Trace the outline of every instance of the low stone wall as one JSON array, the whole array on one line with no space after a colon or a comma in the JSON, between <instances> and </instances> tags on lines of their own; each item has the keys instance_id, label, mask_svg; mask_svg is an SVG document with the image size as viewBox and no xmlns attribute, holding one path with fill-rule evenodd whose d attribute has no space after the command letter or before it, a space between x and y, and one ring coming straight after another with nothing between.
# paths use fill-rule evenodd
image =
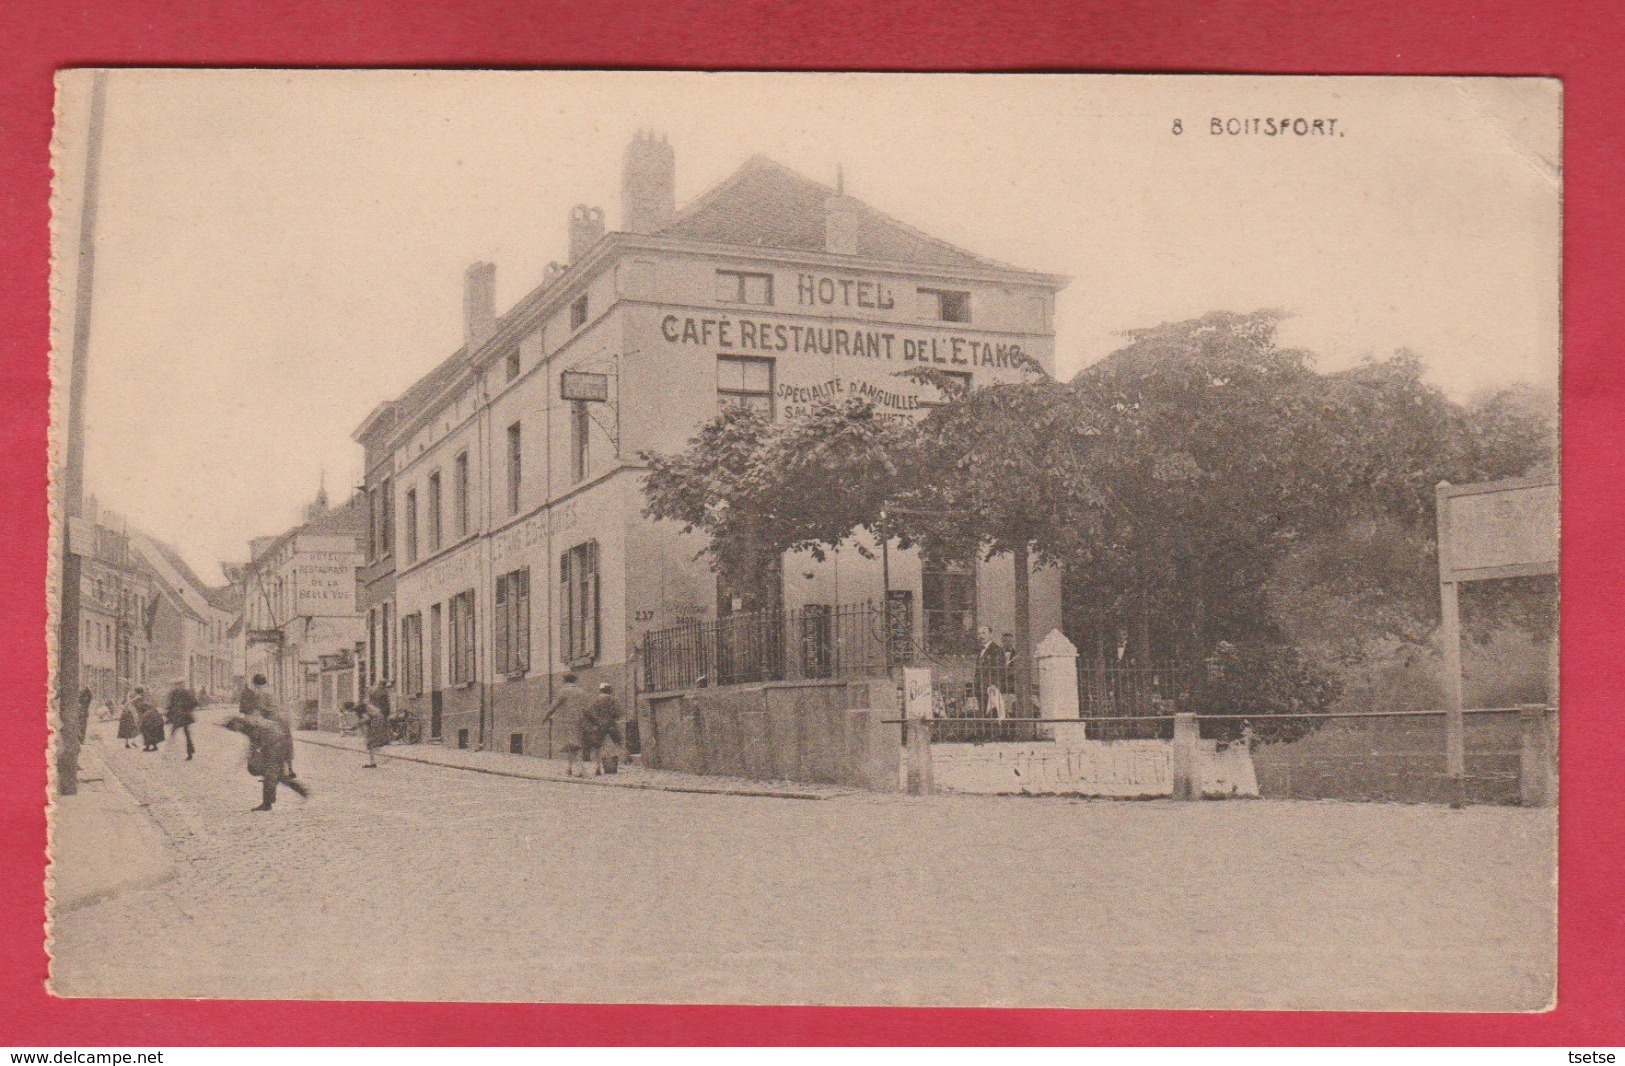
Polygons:
<instances>
[{"instance_id":1,"label":"low stone wall","mask_svg":"<svg viewBox=\"0 0 1625 1066\"><path fill-rule=\"evenodd\" d=\"M890 682L807 681L700 689L641 696L638 711L643 764L653 768L705 775L846 785L881 791L898 791L901 760L901 728L884 720L897 718L894 690Z\"/></svg>"},{"instance_id":2,"label":"low stone wall","mask_svg":"<svg viewBox=\"0 0 1625 1066\"><path fill-rule=\"evenodd\" d=\"M1173 742L1164 740L1096 741L1066 736L1064 731L1053 741L966 744L940 743L931 746L933 784L940 791L989 794L1077 795L1122 798L1170 797L1173 792ZM1212 741L1197 741L1192 768L1193 787L1203 797L1257 796L1259 792L1251 760L1244 745L1222 746Z\"/></svg>"}]
</instances>

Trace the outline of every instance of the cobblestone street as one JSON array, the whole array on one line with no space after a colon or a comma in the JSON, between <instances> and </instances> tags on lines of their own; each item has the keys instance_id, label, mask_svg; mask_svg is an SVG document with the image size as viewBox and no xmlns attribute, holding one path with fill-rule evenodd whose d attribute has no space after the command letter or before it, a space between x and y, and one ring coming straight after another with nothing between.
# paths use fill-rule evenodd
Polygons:
<instances>
[{"instance_id":1,"label":"cobblestone street","mask_svg":"<svg viewBox=\"0 0 1625 1066\"><path fill-rule=\"evenodd\" d=\"M396 761L373 771L357 753L299 743L296 769L316 791L308 802L285 790L274 813L252 813L259 784L244 773L242 739L217 727L218 708L197 727L198 760L124 749L104 724L93 745L162 829L179 867L178 877L60 915L54 927L54 991L68 996L337 998L1417 1009L1541 1009L1553 979L1553 813L1540 810L1280 802L1173 803L854 794L815 801L569 786Z\"/></svg>"}]
</instances>

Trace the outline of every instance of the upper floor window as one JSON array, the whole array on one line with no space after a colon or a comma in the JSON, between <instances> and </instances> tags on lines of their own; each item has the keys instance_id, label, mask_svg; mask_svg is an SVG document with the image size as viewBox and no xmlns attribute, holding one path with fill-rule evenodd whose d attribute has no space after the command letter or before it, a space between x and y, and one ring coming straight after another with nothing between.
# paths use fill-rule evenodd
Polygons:
<instances>
[{"instance_id":1,"label":"upper floor window","mask_svg":"<svg viewBox=\"0 0 1625 1066\"><path fill-rule=\"evenodd\" d=\"M773 278L772 274L717 270L716 297L717 301L769 306L773 304Z\"/></svg>"},{"instance_id":2,"label":"upper floor window","mask_svg":"<svg viewBox=\"0 0 1625 1066\"><path fill-rule=\"evenodd\" d=\"M392 554L394 542L394 516L392 480L387 477L382 480L379 491L381 512L380 532L381 536L380 553L385 556Z\"/></svg>"},{"instance_id":3,"label":"upper floor window","mask_svg":"<svg viewBox=\"0 0 1625 1066\"><path fill-rule=\"evenodd\" d=\"M518 514L520 507L520 489L522 470L522 447L521 424L517 422L507 427L507 465L508 469L507 490L507 506L510 514Z\"/></svg>"},{"instance_id":4,"label":"upper floor window","mask_svg":"<svg viewBox=\"0 0 1625 1066\"><path fill-rule=\"evenodd\" d=\"M505 359L505 380L511 382L519 376L521 365L521 359L519 350L516 346L508 352Z\"/></svg>"},{"instance_id":5,"label":"upper floor window","mask_svg":"<svg viewBox=\"0 0 1625 1066\"><path fill-rule=\"evenodd\" d=\"M585 324L588 314L588 296L584 293L570 304L570 327L573 331Z\"/></svg>"},{"instance_id":6,"label":"upper floor window","mask_svg":"<svg viewBox=\"0 0 1625 1066\"><path fill-rule=\"evenodd\" d=\"M590 435L590 413L586 402L577 401L572 403L570 420L571 434L571 473L573 481L580 481L585 479L589 465Z\"/></svg>"},{"instance_id":7,"label":"upper floor window","mask_svg":"<svg viewBox=\"0 0 1625 1066\"><path fill-rule=\"evenodd\" d=\"M469 534L469 456L467 452L457 454L454 464L454 531L456 536L460 538Z\"/></svg>"},{"instance_id":8,"label":"upper floor window","mask_svg":"<svg viewBox=\"0 0 1625 1066\"><path fill-rule=\"evenodd\" d=\"M773 417L773 392L774 360L761 358L720 356L718 360L718 395L719 407L740 406L756 411L770 421Z\"/></svg>"},{"instance_id":9,"label":"upper floor window","mask_svg":"<svg viewBox=\"0 0 1625 1066\"><path fill-rule=\"evenodd\" d=\"M971 321L970 292L929 288L919 288L919 314L922 319L956 323L967 323Z\"/></svg>"},{"instance_id":10,"label":"upper floor window","mask_svg":"<svg viewBox=\"0 0 1625 1066\"><path fill-rule=\"evenodd\" d=\"M415 562L418 555L417 508L417 496L415 488L407 491L405 498L404 527L403 529L405 554L407 563Z\"/></svg>"},{"instance_id":11,"label":"upper floor window","mask_svg":"<svg viewBox=\"0 0 1625 1066\"><path fill-rule=\"evenodd\" d=\"M442 489L441 474L437 469L428 479L427 509L428 543L430 552L438 551L442 545Z\"/></svg>"}]
</instances>

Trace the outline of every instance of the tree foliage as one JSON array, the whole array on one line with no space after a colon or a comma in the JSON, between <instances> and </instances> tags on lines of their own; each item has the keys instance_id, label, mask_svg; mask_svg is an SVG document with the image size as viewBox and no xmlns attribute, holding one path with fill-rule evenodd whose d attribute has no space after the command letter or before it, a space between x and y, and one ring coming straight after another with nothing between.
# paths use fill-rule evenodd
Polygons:
<instances>
[{"instance_id":1,"label":"tree foliage","mask_svg":"<svg viewBox=\"0 0 1625 1066\"><path fill-rule=\"evenodd\" d=\"M1279 592L1286 570L1339 589L1344 602L1363 611L1363 633L1409 643L1432 631L1426 603L1435 598L1434 489L1438 481L1468 482L1528 473L1550 458L1551 431L1522 392L1506 389L1461 406L1424 381L1421 359L1405 351L1334 374L1317 374L1307 353L1277 345L1278 311L1220 313L1128 334L1128 345L1073 379L1081 403L1103 419L1090 468L1110 503L1105 534L1094 553L1068 562L1073 629L1093 629L1102 647L1122 629L1137 656L1199 657L1221 639L1241 643L1299 638L1304 630Z\"/></svg>"},{"instance_id":2,"label":"tree foliage","mask_svg":"<svg viewBox=\"0 0 1625 1066\"><path fill-rule=\"evenodd\" d=\"M775 425L741 408L720 413L676 456L647 455L646 514L705 534L712 563L735 588L777 579L776 558L793 549L819 556L863 530L879 543L915 544L938 561L1010 555L1017 565L1018 645L1030 647L1025 618L1027 563L1064 566L1069 630L1087 657L1126 645L1131 659L1202 660L1222 640L1243 649L1297 643L1321 664L1351 663L1381 648L1417 651L1436 625L1434 486L1529 474L1555 463L1555 410L1547 397L1527 388L1499 388L1456 404L1424 379L1422 360L1405 351L1337 373L1319 374L1309 353L1277 343L1283 312L1264 310L1246 314L1225 312L1126 333L1124 347L1062 385L1043 376L956 393L953 380L924 367L908 373L936 384L950 399L916 424L890 417L860 399L817 405L803 418ZM1474 633L1513 622L1535 632L1552 621L1543 587L1511 588L1472 605Z\"/></svg>"}]
</instances>

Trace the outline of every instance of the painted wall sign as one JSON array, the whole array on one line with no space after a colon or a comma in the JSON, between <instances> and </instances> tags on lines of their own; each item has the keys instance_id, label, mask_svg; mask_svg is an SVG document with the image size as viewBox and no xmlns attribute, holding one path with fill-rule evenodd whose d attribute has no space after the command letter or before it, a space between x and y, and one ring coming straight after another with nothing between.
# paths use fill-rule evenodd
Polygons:
<instances>
[{"instance_id":1,"label":"painted wall sign","mask_svg":"<svg viewBox=\"0 0 1625 1066\"><path fill-rule=\"evenodd\" d=\"M804 273L797 274L797 304L804 306L836 306L888 310L895 307L894 289L890 284L874 279L838 277Z\"/></svg>"},{"instance_id":2,"label":"painted wall sign","mask_svg":"<svg viewBox=\"0 0 1625 1066\"><path fill-rule=\"evenodd\" d=\"M947 367L1016 369L1026 365L1032 354L1019 342L972 336L966 334L896 328L891 329L814 325L801 321L777 321L763 318L709 317L668 313L662 317L659 331L668 344L699 346L746 353L786 353L861 358L902 363L921 363Z\"/></svg>"}]
</instances>

